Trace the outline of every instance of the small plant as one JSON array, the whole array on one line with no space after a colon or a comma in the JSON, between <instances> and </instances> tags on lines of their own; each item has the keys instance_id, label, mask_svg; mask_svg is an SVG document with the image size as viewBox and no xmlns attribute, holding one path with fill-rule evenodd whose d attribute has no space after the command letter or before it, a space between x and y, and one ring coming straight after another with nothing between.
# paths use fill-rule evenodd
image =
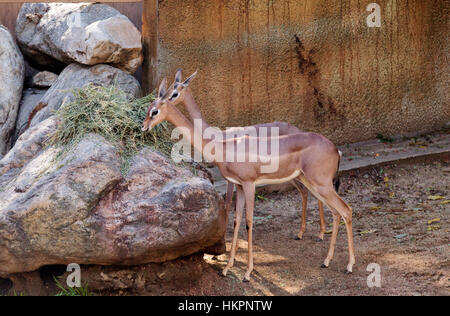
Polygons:
<instances>
[{"instance_id":1,"label":"small plant","mask_svg":"<svg viewBox=\"0 0 450 316\"><path fill-rule=\"evenodd\" d=\"M271 201L270 199L266 197L261 193L262 194L256 193L255 194L255 201L261 200L264 201Z\"/></svg>"},{"instance_id":2,"label":"small plant","mask_svg":"<svg viewBox=\"0 0 450 316\"><path fill-rule=\"evenodd\" d=\"M71 287L66 288L60 283L58 279L54 278L55 282L57 286L60 290L55 296L92 296L92 293L89 292L87 285L85 285L81 287L77 287L69 288Z\"/></svg>"},{"instance_id":3,"label":"small plant","mask_svg":"<svg viewBox=\"0 0 450 316\"><path fill-rule=\"evenodd\" d=\"M379 133L376 136L376 137L380 142L387 143L392 143L394 140L391 138L383 135Z\"/></svg>"}]
</instances>

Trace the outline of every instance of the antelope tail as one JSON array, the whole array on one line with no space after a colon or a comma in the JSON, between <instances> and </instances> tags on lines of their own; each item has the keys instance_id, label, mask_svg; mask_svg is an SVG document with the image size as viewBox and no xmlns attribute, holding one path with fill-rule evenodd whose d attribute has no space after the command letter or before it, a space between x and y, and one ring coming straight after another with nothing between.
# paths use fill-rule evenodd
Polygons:
<instances>
[{"instance_id":1,"label":"antelope tail","mask_svg":"<svg viewBox=\"0 0 450 316\"><path fill-rule=\"evenodd\" d=\"M339 156L338 164L335 176L333 179L333 185L334 187L336 192L338 192L340 184L339 174L338 174L340 163L340 161L342 156L342 152L338 150Z\"/></svg>"}]
</instances>

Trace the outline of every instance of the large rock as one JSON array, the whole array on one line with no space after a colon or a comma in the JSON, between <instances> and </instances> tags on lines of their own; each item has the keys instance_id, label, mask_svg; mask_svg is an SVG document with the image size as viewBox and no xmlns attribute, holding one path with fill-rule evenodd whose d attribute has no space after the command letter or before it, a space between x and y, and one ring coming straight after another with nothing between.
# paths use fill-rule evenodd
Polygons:
<instances>
[{"instance_id":1,"label":"large rock","mask_svg":"<svg viewBox=\"0 0 450 316\"><path fill-rule=\"evenodd\" d=\"M72 90L76 88L81 88L90 83L97 85L108 86L115 84L122 90L131 96L136 97L140 97L140 86L138 81L131 75L119 69L106 65L98 65L91 67L80 65L75 63L66 67L40 101L31 114L31 126L34 126L52 115L52 112L60 108L63 102L71 100L73 96Z\"/></svg>"},{"instance_id":2,"label":"large rock","mask_svg":"<svg viewBox=\"0 0 450 316\"><path fill-rule=\"evenodd\" d=\"M20 103L19 109L19 113L17 118L14 133L11 142L13 147L17 139L27 128L29 123L29 119L32 112L36 107L44 96L47 90L42 89L38 89L28 88L23 91L22 99Z\"/></svg>"},{"instance_id":3,"label":"large rock","mask_svg":"<svg viewBox=\"0 0 450 316\"><path fill-rule=\"evenodd\" d=\"M9 150L11 135L14 130L19 104L21 98L24 79L24 60L22 55L8 29L0 25L0 158Z\"/></svg>"},{"instance_id":4,"label":"large rock","mask_svg":"<svg viewBox=\"0 0 450 316\"><path fill-rule=\"evenodd\" d=\"M121 175L120 159L114 146L98 135L88 135L69 151L63 154L62 149L54 146L41 147L41 140L58 124L52 117L22 134L9 156L0 161L0 278L18 272L33 271L44 265L72 263L106 265L130 265L165 261L202 251L222 240L225 230L225 215L222 198L217 194L211 182L205 177L196 176L188 169L176 166L163 156L148 149L143 149L131 159L129 170L125 176Z\"/></svg>"},{"instance_id":5,"label":"large rock","mask_svg":"<svg viewBox=\"0 0 450 316\"><path fill-rule=\"evenodd\" d=\"M142 53L141 34L130 20L115 9L105 4L87 3L43 3L27 4L22 6L17 19L16 30L18 41L25 55L36 64L48 69L56 69L61 68L63 64L69 64L75 62L87 65L92 65L104 63L111 64L130 73L134 73L143 61Z\"/></svg>"},{"instance_id":6,"label":"large rock","mask_svg":"<svg viewBox=\"0 0 450 316\"><path fill-rule=\"evenodd\" d=\"M54 115L35 127L29 129L18 138L14 146L0 161L0 193L4 192L7 184L22 171L22 168L38 154L44 147L48 138L57 129L57 121Z\"/></svg>"}]
</instances>

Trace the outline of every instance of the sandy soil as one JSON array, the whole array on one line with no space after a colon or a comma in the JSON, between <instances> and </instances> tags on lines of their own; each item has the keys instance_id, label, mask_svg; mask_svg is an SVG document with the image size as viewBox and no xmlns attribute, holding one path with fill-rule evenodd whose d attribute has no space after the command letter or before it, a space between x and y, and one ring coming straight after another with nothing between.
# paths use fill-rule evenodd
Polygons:
<instances>
[{"instance_id":1,"label":"sandy soil","mask_svg":"<svg viewBox=\"0 0 450 316\"><path fill-rule=\"evenodd\" d=\"M450 165L448 161L430 163L401 166L389 166L368 171L355 172L342 176L339 193L353 208L353 223L356 257L357 262L351 275L343 274L348 258L345 226L340 226L335 256L328 269L319 268L328 250L330 234L325 235L325 242L318 242L319 221L316 200L311 196L308 207L307 230L303 240L294 240L300 225L301 196L295 191L271 194L257 199L254 224L254 259L255 269L250 283L242 282L247 260L245 223L241 224L239 244L235 265L226 278L218 275L226 263L231 243L233 217L231 217L227 237L227 254L215 258L205 255L205 260L212 269L206 272L198 284L188 292L180 291L173 294L204 295L450 295L450 224ZM371 272L365 270L370 263L378 263L381 269L381 287L368 288L367 278ZM327 229L331 230L331 212L326 208Z\"/></svg>"}]
</instances>

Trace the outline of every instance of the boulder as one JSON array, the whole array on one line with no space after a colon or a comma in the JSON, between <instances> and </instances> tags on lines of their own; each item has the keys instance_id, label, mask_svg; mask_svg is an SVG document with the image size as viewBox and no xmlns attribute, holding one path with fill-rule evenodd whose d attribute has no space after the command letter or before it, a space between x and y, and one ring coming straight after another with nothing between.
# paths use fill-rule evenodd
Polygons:
<instances>
[{"instance_id":1,"label":"boulder","mask_svg":"<svg viewBox=\"0 0 450 316\"><path fill-rule=\"evenodd\" d=\"M32 82L31 83L33 88L41 88L39 89L47 88L51 87L58 77L58 75L48 71L37 72L32 78Z\"/></svg>"},{"instance_id":2,"label":"boulder","mask_svg":"<svg viewBox=\"0 0 450 316\"><path fill-rule=\"evenodd\" d=\"M55 82L42 98L31 114L31 122L30 126L34 126L52 115L52 112L60 108L64 101L69 101L74 97L72 89L81 88L90 83L97 85L108 86L115 84L132 97L140 97L140 84L133 76L119 69L106 65L98 65L90 67L74 63L66 67Z\"/></svg>"},{"instance_id":3,"label":"boulder","mask_svg":"<svg viewBox=\"0 0 450 316\"><path fill-rule=\"evenodd\" d=\"M57 123L55 116L52 116L40 124L24 132L17 140L14 146L0 161L0 193L4 192L7 184L16 176L20 173L22 168L40 152L44 147L49 136L56 131Z\"/></svg>"},{"instance_id":4,"label":"boulder","mask_svg":"<svg viewBox=\"0 0 450 316\"><path fill-rule=\"evenodd\" d=\"M29 122L29 118L33 110L39 103L47 91L43 89L38 89L28 88L23 91L22 99L19 106L19 111L13 136L11 142L13 147L18 137L27 129Z\"/></svg>"},{"instance_id":5,"label":"boulder","mask_svg":"<svg viewBox=\"0 0 450 316\"><path fill-rule=\"evenodd\" d=\"M11 137L13 132L18 111L20 99L21 99L23 86L25 69L24 68L24 60L22 55L8 29L0 25L0 111L0 159L9 150Z\"/></svg>"},{"instance_id":6,"label":"boulder","mask_svg":"<svg viewBox=\"0 0 450 316\"><path fill-rule=\"evenodd\" d=\"M24 53L33 63L34 67L44 69L60 70L64 64L79 63L86 65L93 65L107 63L133 74L143 61L142 52L141 35L139 31L128 18L115 9L105 4L91 3L27 3L22 6L17 19L16 31L18 42Z\"/></svg>"},{"instance_id":7,"label":"boulder","mask_svg":"<svg viewBox=\"0 0 450 316\"><path fill-rule=\"evenodd\" d=\"M115 147L103 138L95 134L88 135L67 151L55 146L42 147L41 142L57 124L53 116L40 124L26 131L18 140L12 151L0 163L0 277L6 277L11 274L35 270L46 265L75 263L101 265L134 265L152 262L162 262L202 251L223 240L225 229L225 212L222 199L216 192L212 184L206 176L195 176L190 169L174 165L169 159L147 148L143 149L130 159L128 172L123 176L121 172L121 160Z\"/></svg>"}]
</instances>

